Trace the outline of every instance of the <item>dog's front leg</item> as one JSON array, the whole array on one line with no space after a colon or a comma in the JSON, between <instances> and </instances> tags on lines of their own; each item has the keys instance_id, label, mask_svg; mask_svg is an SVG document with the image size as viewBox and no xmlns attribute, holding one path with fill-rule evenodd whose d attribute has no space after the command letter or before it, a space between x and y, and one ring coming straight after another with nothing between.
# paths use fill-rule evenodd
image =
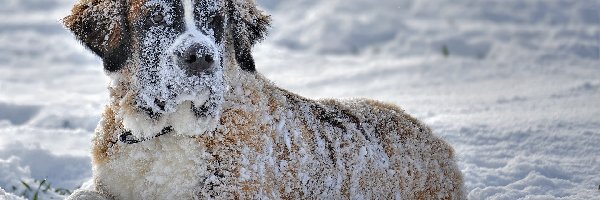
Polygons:
<instances>
[{"instance_id":1,"label":"dog's front leg","mask_svg":"<svg viewBox=\"0 0 600 200\"><path fill-rule=\"evenodd\" d=\"M89 190L76 190L75 192L65 199L66 200L109 200L110 198L105 196L98 192Z\"/></svg>"}]
</instances>

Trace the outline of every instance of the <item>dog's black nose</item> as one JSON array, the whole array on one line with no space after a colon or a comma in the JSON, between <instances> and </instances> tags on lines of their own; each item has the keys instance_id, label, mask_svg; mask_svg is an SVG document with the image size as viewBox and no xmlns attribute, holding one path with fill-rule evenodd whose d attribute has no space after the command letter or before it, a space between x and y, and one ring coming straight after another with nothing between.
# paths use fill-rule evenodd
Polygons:
<instances>
[{"instance_id":1,"label":"dog's black nose","mask_svg":"<svg viewBox=\"0 0 600 200\"><path fill-rule=\"evenodd\" d=\"M205 72L212 66L214 62L214 58L212 53L207 48L202 45L198 44L193 44L185 48L184 48L182 52L178 52L177 55L180 66L190 75L199 75Z\"/></svg>"}]
</instances>

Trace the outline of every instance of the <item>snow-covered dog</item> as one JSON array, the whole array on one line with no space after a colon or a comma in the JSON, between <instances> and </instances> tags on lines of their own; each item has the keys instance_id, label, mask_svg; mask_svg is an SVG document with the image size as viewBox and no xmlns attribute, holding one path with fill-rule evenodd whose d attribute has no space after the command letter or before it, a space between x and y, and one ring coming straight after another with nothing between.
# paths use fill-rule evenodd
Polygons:
<instances>
[{"instance_id":1,"label":"snow-covered dog","mask_svg":"<svg viewBox=\"0 0 600 200\"><path fill-rule=\"evenodd\" d=\"M256 72L251 52L252 46L263 38L270 20L262 11L258 10L253 0L80 0L64 20L65 24L83 44L103 59L105 70L112 80L109 89L111 98L93 139L94 190L77 192L69 198L76 199L198 199L212 198L223 199L391 199L463 199L461 174L454 160L453 148L431 133L430 129L395 106L371 100L309 100L277 87Z\"/></svg>"}]
</instances>

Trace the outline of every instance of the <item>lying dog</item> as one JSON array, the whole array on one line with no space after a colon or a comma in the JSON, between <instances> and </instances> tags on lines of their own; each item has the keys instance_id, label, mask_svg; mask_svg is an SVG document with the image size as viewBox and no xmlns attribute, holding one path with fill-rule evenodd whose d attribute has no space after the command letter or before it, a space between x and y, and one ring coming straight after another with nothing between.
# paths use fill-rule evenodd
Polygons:
<instances>
[{"instance_id":1,"label":"lying dog","mask_svg":"<svg viewBox=\"0 0 600 200\"><path fill-rule=\"evenodd\" d=\"M63 22L80 41L103 60L105 70L112 80L109 89L111 98L93 139L93 151L94 191L77 191L70 199L281 199L399 199L464 199L462 176L454 160L453 148L431 133L430 129L395 106L371 100L309 100L277 87L256 72L251 52L252 46L263 38L270 21L269 17L259 10L253 0L80 0Z\"/></svg>"}]
</instances>

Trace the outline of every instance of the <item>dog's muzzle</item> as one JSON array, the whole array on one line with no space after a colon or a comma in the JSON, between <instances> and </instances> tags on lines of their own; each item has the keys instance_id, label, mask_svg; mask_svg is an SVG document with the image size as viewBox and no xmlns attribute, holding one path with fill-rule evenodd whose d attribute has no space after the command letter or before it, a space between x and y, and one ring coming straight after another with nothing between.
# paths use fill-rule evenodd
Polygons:
<instances>
[{"instance_id":1,"label":"dog's muzzle","mask_svg":"<svg viewBox=\"0 0 600 200\"><path fill-rule=\"evenodd\" d=\"M184 101L191 101L197 106L203 106L213 93L214 86L222 84L219 76L221 58L217 44L207 36L196 32L191 32L180 35L170 46L164 56L164 63L155 69L142 72L147 74L140 81L143 89L140 93L137 106L151 117L155 119L161 117L161 115L176 112L175 108Z\"/></svg>"}]
</instances>

